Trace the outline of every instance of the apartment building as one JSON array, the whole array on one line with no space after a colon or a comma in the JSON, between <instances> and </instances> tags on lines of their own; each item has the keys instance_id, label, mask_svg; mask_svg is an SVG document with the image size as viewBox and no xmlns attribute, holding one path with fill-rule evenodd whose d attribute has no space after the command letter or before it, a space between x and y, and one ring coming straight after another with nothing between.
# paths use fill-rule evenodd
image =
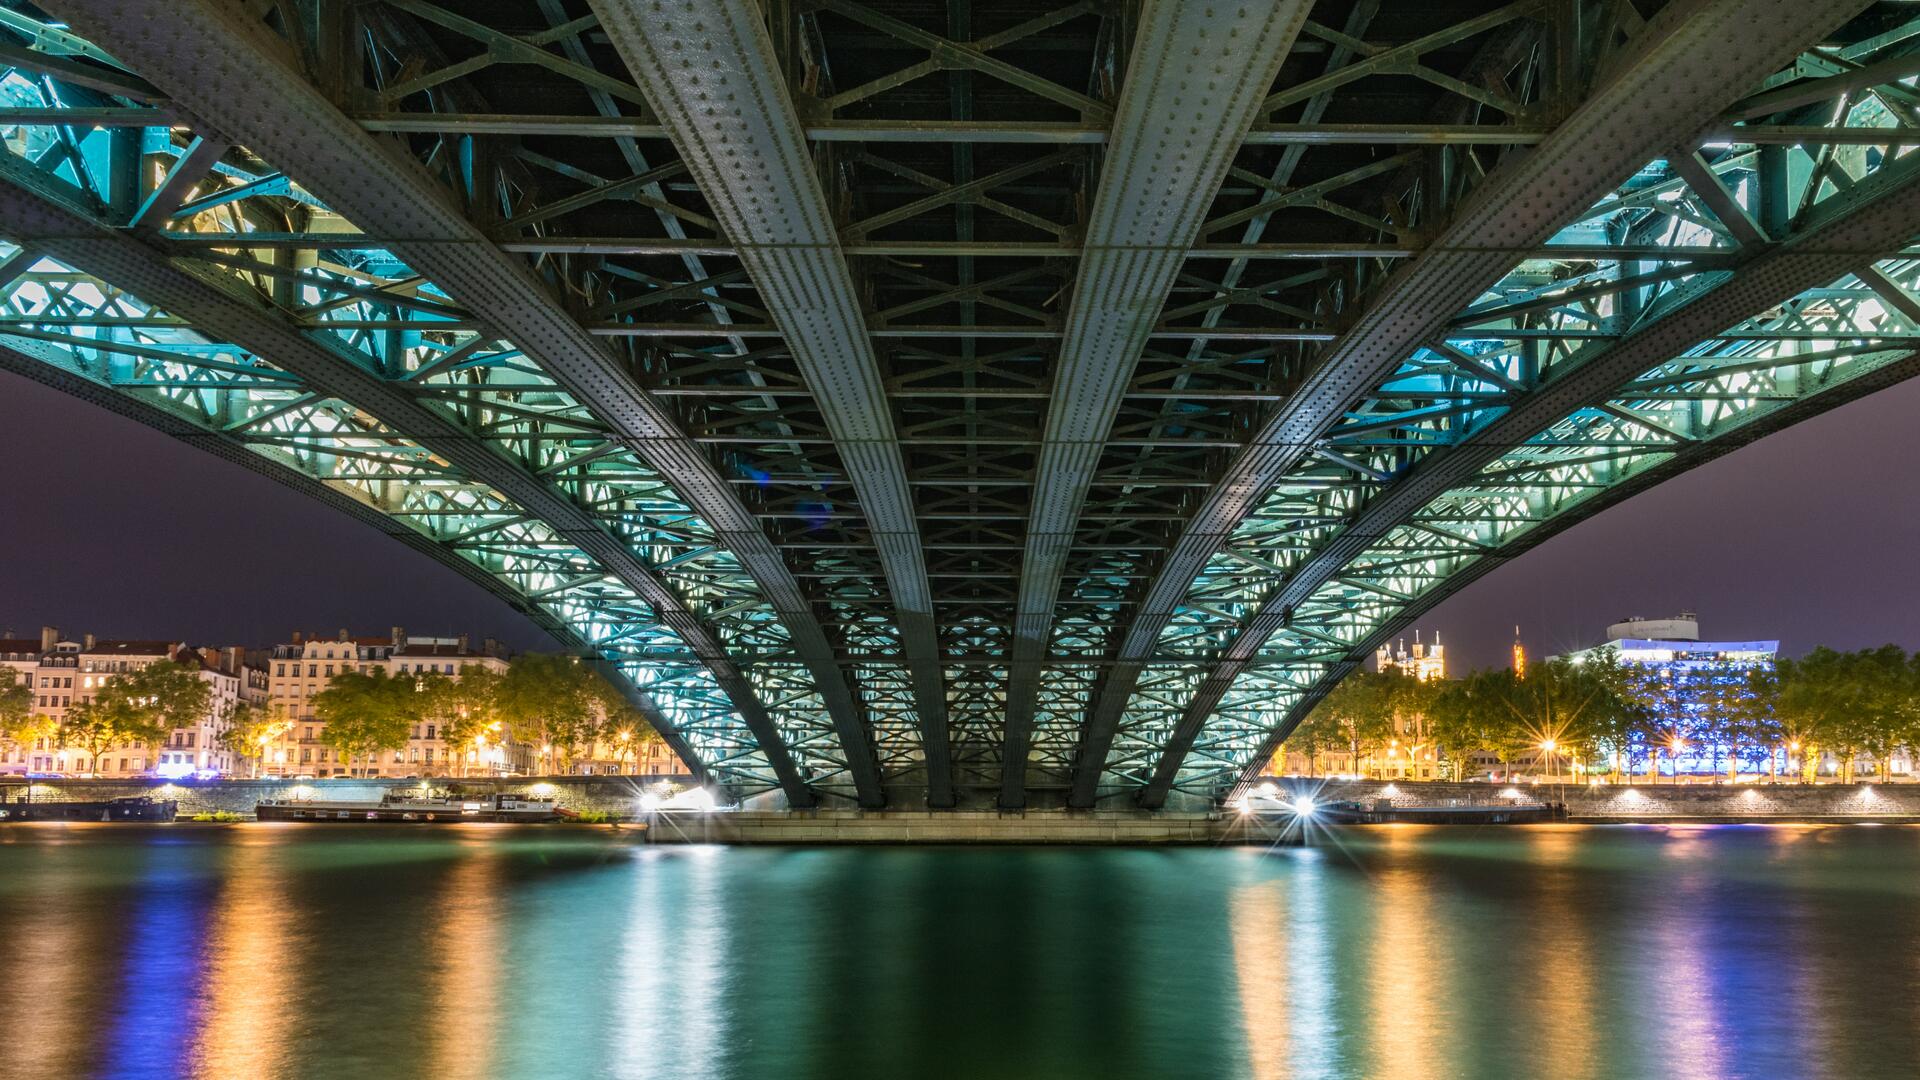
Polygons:
<instances>
[{"instance_id":1,"label":"apartment building","mask_svg":"<svg viewBox=\"0 0 1920 1080\"><path fill-rule=\"evenodd\" d=\"M369 673L378 668L396 676L434 672L456 678L467 665L505 671L508 653L490 638L474 650L468 637L421 637L396 626L385 636L353 636L343 629L330 639L295 632L290 642L274 646L267 659L269 713L288 726L277 743L269 744L262 762L263 775L327 777L352 773L379 777L442 776L458 772L488 774L526 771L527 749L503 743L467 752L468 762L454 762L443 735L432 722L413 725L406 748L378 754L373 762L348 762L322 740L326 724L314 714L312 700L336 675L350 671Z\"/></svg>"}]
</instances>

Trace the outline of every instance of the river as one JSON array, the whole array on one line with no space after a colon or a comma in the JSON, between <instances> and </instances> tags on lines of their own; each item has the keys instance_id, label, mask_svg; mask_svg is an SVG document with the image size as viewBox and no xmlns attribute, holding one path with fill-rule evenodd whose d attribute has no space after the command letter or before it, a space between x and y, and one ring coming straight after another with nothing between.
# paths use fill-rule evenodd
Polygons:
<instances>
[{"instance_id":1,"label":"river","mask_svg":"<svg viewBox=\"0 0 1920 1080\"><path fill-rule=\"evenodd\" d=\"M1913 1077L1920 1064L1920 827L1713 827L1349 828L1302 848L648 848L607 830L498 827L11 825L0 831L0 1077L414 1078L1117 1077Z\"/></svg>"}]
</instances>

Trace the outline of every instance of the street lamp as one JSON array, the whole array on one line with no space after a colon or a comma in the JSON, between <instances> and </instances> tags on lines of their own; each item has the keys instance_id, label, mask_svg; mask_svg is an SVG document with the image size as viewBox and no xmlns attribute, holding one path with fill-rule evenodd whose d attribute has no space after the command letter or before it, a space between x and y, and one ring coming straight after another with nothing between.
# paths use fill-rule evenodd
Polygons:
<instances>
[{"instance_id":1,"label":"street lamp","mask_svg":"<svg viewBox=\"0 0 1920 1080\"><path fill-rule=\"evenodd\" d=\"M1678 759L1679 755L1686 745L1684 740L1676 735L1671 738L1669 743L1670 755L1674 765L1674 782L1677 786L1679 780L1679 770Z\"/></svg>"}]
</instances>

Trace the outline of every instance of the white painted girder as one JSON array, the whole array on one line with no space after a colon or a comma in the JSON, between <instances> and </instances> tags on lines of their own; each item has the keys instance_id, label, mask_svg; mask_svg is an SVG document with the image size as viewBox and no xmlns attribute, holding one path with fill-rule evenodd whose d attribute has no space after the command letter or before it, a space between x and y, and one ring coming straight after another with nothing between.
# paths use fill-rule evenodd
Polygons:
<instances>
[{"instance_id":1,"label":"white painted girder","mask_svg":"<svg viewBox=\"0 0 1920 1080\"><path fill-rule=\"evenodd\" d=\"M1533 149L1507 161L1483 182L1432 244L1397 268L1373 301L1329 346L1295 394L1259 432L1202 501L1150 586L1122 640L1116 668L1092 711L1070 798L1073 805L1092 806L1111 745L1142 665L1199 574L1266 492L1323 438L1348 408L1514 265L1638 168L1674 145L1689 146L1764 73L1774 70L1868 5L1862 0L1678 0L1660 11L1607 68L1568 118Z\"/></svg>"},{"instance_id":2,"label":"white painted girder","mask_svg":"<svg viewBox=\"0 0 1920 1080\"><path fill-rule=\"evenodd\" d=\"M62 0L46 5L168 94L176 110L261 154L366 232L382 237L389 249L499 331L586 405L688 501L754 578L785 626L834 724L860 800L874 806L881 801L877 769L858 703L823 631L793 576L758 522L702 451L680 430L669 410L642 390L516 257L500 249L454 206L449 196L418 164L390 144L370 136L299 74L284 42L273 39L250 5L223 0Z\"/></svg>"},{"instance_id":3,"label":"white painted girder","mask_svg":"<svg viewBox=\"0 0 1920 1080\"><path fill-rule=\"evenodd\" d=\"M872 532L894 606L927 763L929 804L950 807L954 801L945 691L932 595L905 462L854 280L839 245L838 231L758 6L749 0L592 0L602 26L651 102L778 326L813 392Z\"/></svg>"},{"instance_id":4,"label":"white painted girder","mask_svg":"<svg viewBox=\"0 0 1920 1080\"><path fill-rule=\"evenodd\" d=\"M1142 9L1087 230L1083 255L1066 309L1064 335L1054 374L1034 476L1009 670L1000 805L1024 806L1026 770L1043 669L1049 656L1058 593L1085 500L1134 369L1220 185L1312 6L1308 0L1263 0L1217 4L1149 0Z\"/></svg>"}]
</instances>

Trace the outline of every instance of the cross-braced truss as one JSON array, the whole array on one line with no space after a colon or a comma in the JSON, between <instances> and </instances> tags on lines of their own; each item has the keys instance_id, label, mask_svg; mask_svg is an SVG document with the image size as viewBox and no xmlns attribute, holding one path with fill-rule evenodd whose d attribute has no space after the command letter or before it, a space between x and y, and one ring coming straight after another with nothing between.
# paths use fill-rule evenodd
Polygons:
<instances>
[{"instance_id":1,"label":"cross-braced truss","mask_svg":"<svg viewBox=\"0 0 1920 1080\"><path fill-rule=\"evenodd\" d=\"M1906 5L1849 0L1527 0L1514 3L900 0L179 0L0 0L1 365L127 414L326 500L463 572L614 670L687 760L738 793L938 805L1225 797L1358 656L1467 581L1570 523L1743 442L1914 373L1920 333L1920 165L1920 22Z\"/></svg>"}]
</instances>

